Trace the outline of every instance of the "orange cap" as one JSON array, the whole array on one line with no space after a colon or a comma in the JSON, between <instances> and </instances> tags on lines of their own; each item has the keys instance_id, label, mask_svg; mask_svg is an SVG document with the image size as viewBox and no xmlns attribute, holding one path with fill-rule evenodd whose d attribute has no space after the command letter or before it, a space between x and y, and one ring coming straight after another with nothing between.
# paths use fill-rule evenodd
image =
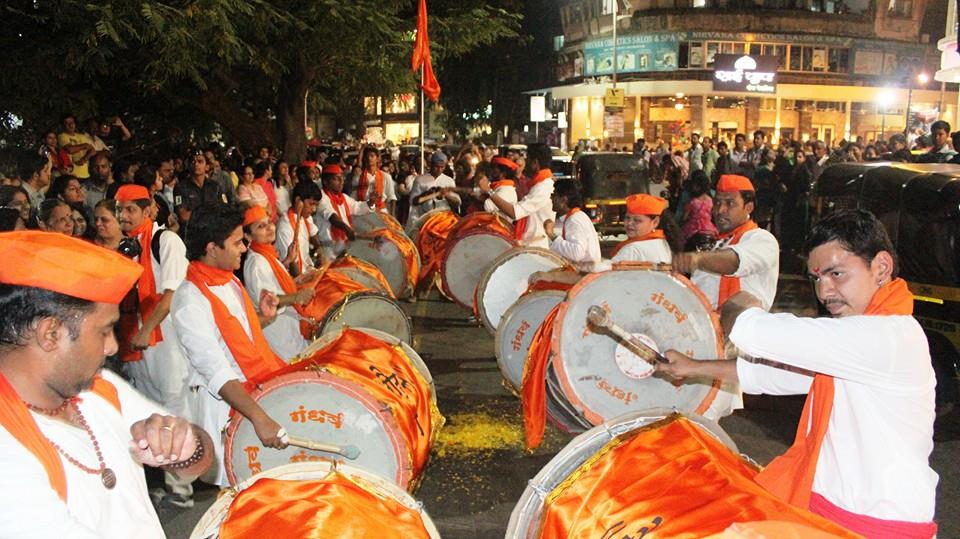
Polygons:
<instances>
[{"instance_id":1,"label":"orange cap","mask_svg":"<svg viewBox=\"0 0 960 539\"><path fill-rule=\"evenodd\" d=\"M14 263L0 264L0 283L11 285L35 287L94 302L118 304L133 287L143 270L141 265L117 253L90 243L58 233L35 231L0 232L0 259L18 261Z\"/></svg>"},{"instance_id":2,"label":"orange cap","mask_svg":"<svg viewBox=\"0 0 960 539\"><path fill-rule=\"evenodd\" d=\"M130 184L125 184L118 189L115 196L115 200L119 202L126 202L138 200L149 200L151 197L149 191L144 187L140 185Z\"/></svg>"},{"instance_id":3,"label":"orange cap","mask_svg":"<svg viewBox=\"0 0 960 539\"><path fill-rule=\"evenodd\" d=\"M322 174L342 174L343 171L340 165L334 164L325 165L322 170Z\"/></svg>"},{"instance_id":4,"label":"orange cap","mask_svg":"<svg viewBox=\"0 0 960 539\"><path fill-rule=\"evenodd\" d=\"M627 213L635 215L648 215L659 216L668 207L668 202L664 199L648 194L635 194L627 197L626 200Z\"/></svg>"},{"instance_id":5,"label":"orange cap","mask_svg":"<svg viewBox=\"0 0 960 539\"><path fill-rule=\"evenodd\" d=\"M262 206L258 205L254 205L246 210L244 214L243 226L248 226L267 217L266 209Z\"/></svg>"},{"instance_id":6,"label":"orange cap","mask_svg":"<svg viewBox=\"0 0 960 539\"><path fill-rule=\"evenodd\" d=\"M740 175L726 174L720 176L717 186L717 192L753 191L755 190L753 185L749 178Z\"/></svg>"},{"instance_id":7,"label":"orange cap","mask_svg":"<svg viewBox=\"0 0 960 539\"><path fill-rule=\"evenodd\" d=\"M518 164L511 160L504 157L496 156L491 160L491 164L496 165L501 165L513 171L517 171L519 167Z\"/></svg>"}]
</instances>

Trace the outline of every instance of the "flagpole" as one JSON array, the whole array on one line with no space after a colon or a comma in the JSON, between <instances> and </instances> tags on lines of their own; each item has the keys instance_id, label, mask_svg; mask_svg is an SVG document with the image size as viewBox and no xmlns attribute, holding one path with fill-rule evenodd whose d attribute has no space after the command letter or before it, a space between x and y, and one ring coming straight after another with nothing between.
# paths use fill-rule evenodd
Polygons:
<instances>
[{"instance_id":1,"label":"flagpole","mask_svg":"<svg viewBox=\"0 0 960 539\"><path fill-rule=\"evenodd\" d=\"M420 174L426 174L425 163L425 122L424 118L425 106L425 100L423 84L424 78L424 67L421 63L420 105L420 124L419 128L420 132Z\"/></svg>"}]
</instances>

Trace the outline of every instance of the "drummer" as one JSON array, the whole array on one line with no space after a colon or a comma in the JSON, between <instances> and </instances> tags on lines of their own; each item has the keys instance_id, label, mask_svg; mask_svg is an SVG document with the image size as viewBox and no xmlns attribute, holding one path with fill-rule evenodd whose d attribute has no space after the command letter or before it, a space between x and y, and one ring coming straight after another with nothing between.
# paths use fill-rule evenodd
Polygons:
<instances>
[{"instance_id":1,"label":"drummer","mask_svg":"<svg viewBox=\"0 0 960 539\"><path fill-rule=\"evenodd\" d=\"M555 215L551 198L554 188L554 182L551 170L552 154L550 147L539 142L528 147L527 169L532 176L527 185L528 191L518 202L512 203L495 193L487 179L480 179L479 186L481 193L487 195L498 209L514 221L515 236L522 246L549 248L549 239L544 229L544 222L554 220Z\"/></svg>"},{"instance_id":2,"label":"drummer","mask_svg":"<svg viewBox=\"0 0 960 539\"><path fill-rule=\"evenodd\" d=\"M211 482L222 487L229 486L223 459L224 450L222 434L232 410L236 410L251 422L263 446L279 449L286 448L282 428L247 393L244 382L265 380L274 372L287 364L270 349L262 330L262 324L267 325L275 319L279 300L276 295L266 290L261 291L257 309L233 273L240 265L241 254L245 251L242 226L244 217L239 209L221 205L203 205L194 212L185 241L189 263L186 279L175 292L172 313L180 345L190 362L190 382L192 407L195 420L214 437L216 472Z\"/></svg>"},{"instance_id":3,"label":"drummer","mask_svg":"<svg viewBox=\"0 0 960 539\"><path fill-rule=\"evenodd\" d=\"M808 394L796 440L786 454L773 460L756 478L761 485L790 503L817 513L865 537L934 537L937 527L933 521L938 477L928 463L932 449L936 382L924 330L912 316L914 299L904 280L897 277L898 265L894 249L880 221L867 211L841 211L820 221L812 229L806 244L808 274L815 284L817 297L834 318L800 318L787 313L767 314L761 299L746 291L734 295L726 302L722 319L733 343L744 353L770 359L740 359L725 361L697 361L672 350L665 353L670 362L657 368L675 377L702 375L738 382L746 393Z\"/></svg>"},{"instance_id":4,"label":"drummer","mask_svg":"<svg viewBox=\"0 0 960 539\"><path fill-rule=\"evenodd\" d=\"M116 253L61 234L32 231L0 233L0 280L0 453L4 468L0 478L0 519L5 537L66 538L124 537L163 538L164 533L148 493L142 465L156 466L192 480L209 468L213 449L210 437L185 419L172 416L142 396L118 376L103 369L105 356L117 353L118 346L113 329L118 319L118 304L141 276L142 266Z\"/></svg>"},{"instance_id":5,"label":"drummer","mask_svg":"<svg viewBox=\"0 0 960 539\"><path fill-rule=\"evenodd\" d=\"M444 173L447 163L447 156L440 151L436 151L431 155L429 173L418 176L412 182L410 193L410 212L408 218L408 223L415 223L418 218L424 214L435 209L441 209L457 211L461 204L461 198L456 192L456 186L455 181Z\"/></svg>"},{"instance_id":6,"label":"drummer","mask_svg":"<svg viewBox=\"0 0 960 539\"><path fill-rule=\"evenodd\" d=\"M366 214L374 211L365 203L361 203L343 192L344 180L343 170L340 165L332 164L324 166L321 177L324 197L317 209L316 220L319 230L319 237L322 248L322 252L324 260L333 260L347 249L348 242L353 241L358 237L373 238L368 234L354 232L352 224L352 216Z\"/></svg>"},{"instance_id":7,"label":"drummer","mask_svg":"<svg viewBox=\"0 0 960 539\"><path fill-rule=\"evenodd\" d=\"M355 195L357 200L372 204L376 210L394 215L397 198L395 192L395 186L394 181L390 173L380 169L380 156L376 148L372 146L365 146L361 154L361 166L356 168L351 176L351 190Z\"/></svg>"},{"instance_id":8,"label":"drummer","mask_svg":"<svg viewBox=\"0 0 960 539\"><path fill-rule=\"evenodd\" d=\"M315 289L311 287L297 288L314 278L316 271L310 270L293 278L278 258L274 245L276 229L263 207L255 206L245 210L243 225L244 237L250 246L243 267L244 283L251 297L260 297L261 292L265 290L277 295L279 299L276 321L263 328L264 335L271 348L283 359L288 360L294 357L304 350L308 344L300 332L300 317L294 307L306 304L314 297Z\"/></svg>"},{"instance_id":9,"label":"drummer","mask_svg":"<svg viewBox=\"0 0 960 539\"><path fill-rule=\"evenodd\" d=\"M716 200L713 210L713 218L719 232L719 240L712 251L677 253L672 260L674 269L680 273L691 274L691 281L703 292L715 310L719 310L728 298L741 289L748 291L760 299L763 308L769 310L775 297L779 273L779 244L771 233L758 227L751 218L756 202L756 193L751 181L744 176L728 174L720 176L717 186Z\"/></svg>"},{"instance_id":10,"label":"drummer","mask_svg":"<svg viewBox=\"0 0 960 539\"><path fill-rule=\"evenodd\" d=\"M579 185L572 178L556 181L552 197L552 209L558 215L563 215L556 221L548 220L543 223L545 233L550 241L550 249L564 258L577 268L586 271L592 270L601 260L599 237L591 220L582 209L582 199Z\"/></svg>"},{"instance_id":11,"label":"drummer","mask_svg":"<svg viewBox=\"0 0 960 539\"><path fill-rule=\"evenodd\" d=\"M652 195L642 193L630 195L626 199L626 213L624 219L624 227L628 239L615 246L610 263L625 262L647 262L657 264L671 264L673 252L681 250L682 244L681 233L667 208L669 201Z\"/></svg>"},{"instance_id":12,"label":"drummer","mask_svg":"<svg viewBox=\"0 0 960 539\"><path fill-rule=\"evenodd\" d=\"M279 219L276 228L275 248L278 256L293 275L300 275L311 270L316 266L311 253L311 247L319 246L318 229L314 221L313 216L319 203L322 199L321 190L311 181L301 181L295 185L291 194L291 205L287 212L286 217Z\"/></svg>"},{"instance_id":13,"label":"drummer","mask_svg":"<svg viewBox=\"0 0 960 539\"><path fill-rule=\"evenodd\" d=\"M491 181L490 186L494 194L511 204L515 204L518 200L516 185L519 166L512 160L502 157L497 156L491 160L490 177ZM498 214L511 222L513 220L499 209L493 201L488 198L483 202L485 212ZM475 190L479 192L479 186Z\"/></svg>"}]
</instances>

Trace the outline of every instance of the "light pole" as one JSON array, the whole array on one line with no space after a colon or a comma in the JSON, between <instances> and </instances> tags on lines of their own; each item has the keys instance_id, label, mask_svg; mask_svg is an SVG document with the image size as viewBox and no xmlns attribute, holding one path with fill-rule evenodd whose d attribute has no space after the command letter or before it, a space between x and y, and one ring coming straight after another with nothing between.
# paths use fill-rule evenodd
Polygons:
<instances>
[{"instance_id":1,"label":"light pole","mask_svg":"<svg viewBox=\"0 0 960 539\"><path fill-rule=\"evenodd\" d=\"M612 88L616 90L617 80L617 28L618 0L614 0L611 2L612 6L612 19L613 29L612 33L613 39L613 61L612 84Z\"/></svg>"},{"instance_id":2,"label":"light pole","mask_svg":"<svg viewBox=\"0 0 960 539\"><path fill-rule=\"evenodd\" d=\"M908 79L908 99L906 111L905 125L903 135L908 137L910 114L912 101L913 79ZM921 85L925 86L929 81L929 77L924 71L916 75L916 81Z\"/></svg>"}]
</instances>

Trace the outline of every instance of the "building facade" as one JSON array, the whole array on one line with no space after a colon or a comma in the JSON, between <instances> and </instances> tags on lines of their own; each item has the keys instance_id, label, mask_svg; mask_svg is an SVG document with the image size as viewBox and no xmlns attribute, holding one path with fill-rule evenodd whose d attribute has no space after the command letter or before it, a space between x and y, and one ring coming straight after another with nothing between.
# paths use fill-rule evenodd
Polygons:
<instances>
[{"instance_id":1,"label":"building facade","mask_svg":"<svg viewBox=\"0 0 960 539\"><path fill-rule=\"evenodd\" d=\"M936 44L919 30L930 0L564 0L559 3L564 34L554 39L557 52L556 81L548 90L556 110L564 110L570 146L586 139L599 146L628 146L637 138L677 143L696 133L732 141L734 134L763 130L775 143L785 137L792 140L824 140L833 145L842 140L870 141L912 128L921 129L938 117L956 125L956 85L932 80L941 59ZM622 109L612 112L604 107L604 94L615 85L625 93ZM616 47L613 39L616 18ZM614 76L614 49L617 69Z\"/></svg>"}]
</instances>

